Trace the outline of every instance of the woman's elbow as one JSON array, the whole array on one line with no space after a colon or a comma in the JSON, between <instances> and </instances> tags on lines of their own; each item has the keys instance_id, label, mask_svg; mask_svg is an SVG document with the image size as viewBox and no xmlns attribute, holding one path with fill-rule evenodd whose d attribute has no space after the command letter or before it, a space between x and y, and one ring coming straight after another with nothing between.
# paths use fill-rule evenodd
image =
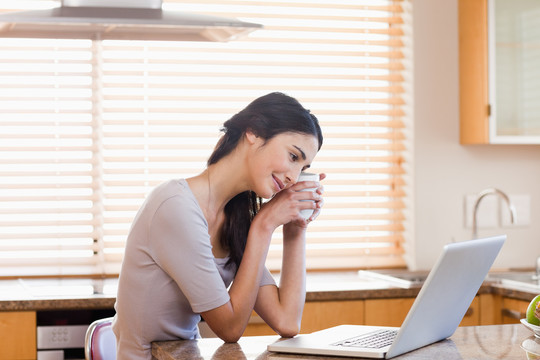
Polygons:
<instances>
[{"instance_id":1,"label":"woman's elbow","mask_svg":"<svg viewBox=\"0 0 540 360\"><path fill-rule=\"evenodd\" d=\"M230 327L228 328L222 330L224 331L217 331L215 332L218 337L222 340L227 343L236 343L240 339L244 332L245 328L236 327Z\"/></svg>"},{"instance_id":2,"label":"woman's elbow","mask_svg":"<svg viewBox=\"0 0 540 360\"><path fill-rule=\"evenodd\" d=\"M276 329L275 329L278 334L282 337L287 338L291 338L299 334L300 330L300 324L296 322L285 322L287 323L280 324L280 326Z\"/></svg>"},{"instance_id":3,"label":"woman's elbow","mask_svg":"<svg viewBox=\"0 0 540 360\"><path fill-rule=\"evenodd\" d=\"M241 335L227 333L219 336L225 343L236 343L240 339Z\"/></svg>"}]
</instances>

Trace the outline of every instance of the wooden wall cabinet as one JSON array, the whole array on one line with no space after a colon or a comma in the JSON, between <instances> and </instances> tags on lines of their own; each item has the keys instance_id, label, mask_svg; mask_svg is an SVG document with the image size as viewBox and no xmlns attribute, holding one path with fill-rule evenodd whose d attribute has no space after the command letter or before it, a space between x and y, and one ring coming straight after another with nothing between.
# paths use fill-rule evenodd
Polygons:
<instances>
[{"instance_id":1,"label":"wooden wall cabinet","mask_svg":"<svg viewBox=\"0 0 540 360\"><path fill-rule=\"evenodd\" d=\"M458 0L459 34L459 64L460 144L540 144L540 121L538 113L535 109L537 101L535 98L540 86L537 74L539 65L534 65L536 54L530 53L538 44L535 40L525 39L521 32L513 39L511 33L513 27L507 24L497 29L497 35L501 40L494 38L495 26L489 22L494 19L496 10L494 0ZM503 24L529 12L528 4L512 1L505 6L517 7L523 4L518 13L509 15L502 20ZM495 59L507 67L501 68L494 65ZM501 79L500 89L496 90L497 78ZM530 23L530 29L534 29L537 23ZM509 11L500 10L503 15ZM499 53L499 45L503 52ZM516 54L508 53L515 50ZM495 41L490 41L490 35ZM536 5L535 11L540 7ZM490 43L494 45L490 49Z\"/></svg>"},{"instance_id":2,"label":"wooden wall cabinet","mask_svg":"<svg viewBox=\"0 0 540 360\"><path fill-rule=\"evenodd\" d=\"M487 4L487 0L458 0L459 48L459 70L460 140L461 144L489 144L489 110L488 77Z\"/></svg>"},{"instance_id":3,"label":"wooden wall cabinet","mask_svg":"<svg viewBox=\"0 0 540 360\"><path fill-rule=\"evenodd\" d=\"M0 312L0 359L25 360L36 359L37 355L36 332L36 312L32 311L25 311L23 312Z\"/></svg>"}]
</instances>

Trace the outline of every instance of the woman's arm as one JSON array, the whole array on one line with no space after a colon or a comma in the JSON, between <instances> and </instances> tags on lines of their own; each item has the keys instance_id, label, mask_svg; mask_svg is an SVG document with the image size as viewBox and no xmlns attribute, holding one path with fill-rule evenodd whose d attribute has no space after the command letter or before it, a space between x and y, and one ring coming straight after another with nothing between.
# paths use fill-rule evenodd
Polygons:
<instances>
[{"instance_id":1,"label":"woman's arm","mask_svg":"<svg viewBox=\"0 0 540 360\"><path fill-rule=\"evenodd\" d=\"M215 309L200 314L217 336L227 342L236 342L244 331L254 308L276 331L284 336L295 336L299 330L305 295L305 229L307 223L298 213L310 203L300 200L314 200L317 205L311 204L316 210L311 219L316 217L322 204L322 187L315 192L298 192L291 188L283 190L264 206L254 219L250 228L246 246L240 266L229 292L230 301ZM279 291L273 286L259 287L272 235L276 228L284 223L284 248L282 278ZM313 184L303 184L296 189L314 187Z\"/></svg>"},{"instance_id":2,"label":"woman's arm","mask_svg":"<svg viewBox=\"0 0 540 360\"><path fill-rule=\"evenodd\" d=\"M291 231L291 223L284 226L284 244L281 274L279 288L272 286L261 286L254 309L269 326L277 333L283 337L292 337L298 334L300 330L302 316L305 300L306 273L305 258L305 230L292 234L296 231Z\"/></svg>"},{"instance_id":3,"label":"woman's arm","mask_svg":"<svg viewBox=\"0 0 540 360\"><path fill-rule=\"evenodd\" d=\"M227 342L236 342L242 335L246 327L254 307L271 238L273 232L275 227L266 223L262 217L258 219L255 218L250 229L246 246L241 263L229 292L230 300L229 302L217 308L201 313L203 318L218 337Z\"/></svg>"},{"instance_id":4,"label":"woman's arm","mask_svg":"<svg viewBox=\"0 0 540 360\"><path fill-rule=\"evenodd\" d=\"M283 225L283 255L279 289L274 286L264 286L260 288L255 306L255 310L268 325L282 337L292 337L300 333L302 315L305 302L306 284L306 264L305 260L306 254L306 227L302 223L293 222ZM317 203L317 207L309 222L316 218L320 212L323 203L322 196ZM322 186L315 191L321 197L324 190ZM326 175L321 173L320 180L324 179Z\"/></svg>"}]
</instances>

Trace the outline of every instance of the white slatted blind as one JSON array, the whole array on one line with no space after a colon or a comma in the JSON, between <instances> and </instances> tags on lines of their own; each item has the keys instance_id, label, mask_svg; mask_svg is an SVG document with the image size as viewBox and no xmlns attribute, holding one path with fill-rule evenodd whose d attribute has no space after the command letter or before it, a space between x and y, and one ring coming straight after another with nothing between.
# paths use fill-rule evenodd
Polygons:
<instances>
[{"instance_id":1,"label":"white slatted blind","mask_svg":"<svg viewBox=\"0 0 540 360\"><path fill-rule=\"evenodd\" d=\"M5 275L28 275L50 273L86 273L94 271L95 210L93 188L95 143L93 138L92 99L92 43L88 41L35 41L31 39L2 39L0 55L0 272Z\"/></svg>"},{"instance_id":2,"label":"white slatted blind","mask_svg":"<svg viewBox=\"0 0 540 360\"><path fill-rule=\"evenodd\" d=\"M229 43L191 42L20 40L0 39L0 102L1 209L0 216L0 270L3 274L118 273L129 224L149 191L163 180L193 176L202 170L218 138L221 124L255 98L272 91L282 91L297 98L318 117L326 140L311 169L327 173L324 213L308 229L308 266L312 268L354 268L403 265L404 153L407 149L404 136L403 9L401 1L304 1L210 1L198 1L165 1L164 8L225 16L263 24L265 29L251 33L248 37ZM280 266L280 232L276 233L267 265L276 270Z\"/></svg>"}]
</instances>

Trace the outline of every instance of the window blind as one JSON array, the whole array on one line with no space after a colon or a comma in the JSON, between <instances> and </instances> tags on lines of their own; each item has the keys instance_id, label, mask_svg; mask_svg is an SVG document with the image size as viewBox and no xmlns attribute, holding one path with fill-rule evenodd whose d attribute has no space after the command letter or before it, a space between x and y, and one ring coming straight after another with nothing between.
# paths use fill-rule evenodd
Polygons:
<instances>
[{"instance_id":1,"label":"window blind","mask_svg":"<svg viewBox=\"0 0 540 360\"><path fill-rule=\"evenodd\" d=\"M263 24L264 28L236 41L224 43L203 42L51 40L37 39L0 39L0 76L1 146L0 273L4 275L83 274L118 274L129 226L147 194L163 180L193 176L203 170L207 159L219 137L221 124L258 96L277 90L295 97L319 118L325 139L310 171L326 173L324 210L308 228L307 262L309 269L352 268L403 266L405 186L407 144L405 112L406 30L407 2L386 0L374 1L213 1L164 1L164 8L231 17ZM273 271L280 268L281 232L275 233L267 264Z\"/></svg>"},{"instance_id":2,"label":"window blind","mask_svg":"<svg viewBox=\"0 0 540 360\"><path fill-rule=\"evenodd\" d=\"M0 57L0 258L0 270L3 275L32 275L49 273L50 266L54 267L53 273L87 273L93 271L96 261L93 255L97 229L94 216L97 210L93 190L94 185L96 144L94 140L94 126L92 116L92 43L88 41L35 41L31 39L2 39Z\"/></svg>"}]
</instances>

